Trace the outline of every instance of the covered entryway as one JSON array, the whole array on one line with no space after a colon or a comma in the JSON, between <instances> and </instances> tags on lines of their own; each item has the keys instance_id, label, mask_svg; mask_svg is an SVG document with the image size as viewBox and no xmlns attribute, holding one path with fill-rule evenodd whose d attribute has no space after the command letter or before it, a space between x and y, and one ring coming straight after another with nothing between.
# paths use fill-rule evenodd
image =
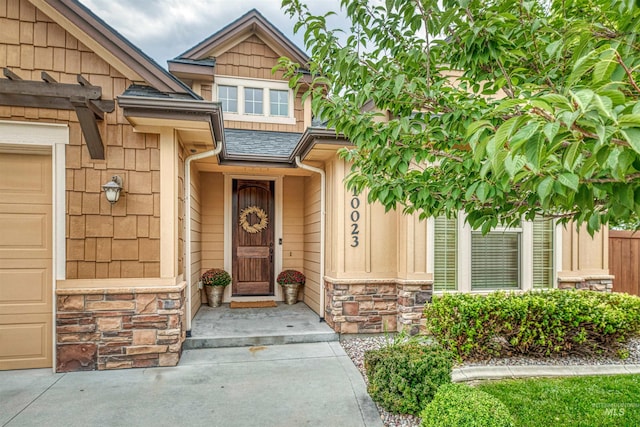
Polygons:
<instances>
[{"instance_id":1,"label":"covered entryway","mask_svg":"<svg viewBox=\"0 0 640 427\"><path fill-rule=\"evenodd\" d=\"M0 147L0 370L52 367L52 172L51 147L41 152L30 150L26 153Z\"/></svg>"},{"instance_id":2,"label":"covered entryway","mask_svg":"<svg viewBox=\"0 0 640 427\"><path fill-rule=\"evenodd\" d=\"M233 273L232 296L274 296L274 185L274 181L240 180L233 179L233 244L232 253Z\"/></svg>"}]
</instances>

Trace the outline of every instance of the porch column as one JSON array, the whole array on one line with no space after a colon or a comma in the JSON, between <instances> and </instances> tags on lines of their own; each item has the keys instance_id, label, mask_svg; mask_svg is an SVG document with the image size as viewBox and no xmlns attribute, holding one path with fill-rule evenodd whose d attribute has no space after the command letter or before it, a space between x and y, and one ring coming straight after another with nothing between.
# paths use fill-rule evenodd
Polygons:
<instances>
[{"instance_id":1,"label":"porch column","mask_svg":"<svg viewBox=\"0 0 640 427\"><path fill-rule=\"evenodd\" d=\"M173 129L163 127L160 133L160 252L160 276L163 278L175 277L178 273L178 199L178 151Z\"/></svg>"}]
</instances>

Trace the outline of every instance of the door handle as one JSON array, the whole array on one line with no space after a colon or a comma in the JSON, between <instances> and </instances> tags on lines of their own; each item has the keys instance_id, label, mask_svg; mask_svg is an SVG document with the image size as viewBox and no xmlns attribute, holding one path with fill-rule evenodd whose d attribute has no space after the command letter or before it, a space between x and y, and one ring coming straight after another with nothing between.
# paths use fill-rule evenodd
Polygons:
<instances>
[{"instance_id":1,"label":"door handle","mask_svg":"<svg viewBox=\"0 0 640 427\"><path fill-rule=\"evenodd\" d=\"M272 245L269 249L269 256L270 262L273 262L273 249Z\"/></svg>"}]
</instances>

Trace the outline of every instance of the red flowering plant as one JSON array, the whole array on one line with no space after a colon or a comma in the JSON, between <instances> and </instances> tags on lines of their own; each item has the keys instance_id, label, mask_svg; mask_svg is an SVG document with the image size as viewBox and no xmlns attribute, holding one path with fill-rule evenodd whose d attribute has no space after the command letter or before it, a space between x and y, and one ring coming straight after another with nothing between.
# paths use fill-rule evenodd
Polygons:
<instances>
[{"instance_id":1,"label":"red flowering plant","mask_svg":"<svg viewBox=\"0 0 640 427\"><path fill-rule=\"evenodd\" d=\"M231 283L231 276L224 270L215 268L208 270L202 274L201 279L203 285L210 286L220 286L225 287Z\"/></svg>"},{"instance_id":2,"label":"red flowering plant","mask_svg":"<svg viewBox=\"0 0 640 427\"><path fill-rule=\"evenodd\" d=\"M286 284L293 284L298 283L296 284L304 285L306 279L304 274L296 270L284 270L278 275L277 279L277 283L281 285Z\"/></svg>"}]
</instances>

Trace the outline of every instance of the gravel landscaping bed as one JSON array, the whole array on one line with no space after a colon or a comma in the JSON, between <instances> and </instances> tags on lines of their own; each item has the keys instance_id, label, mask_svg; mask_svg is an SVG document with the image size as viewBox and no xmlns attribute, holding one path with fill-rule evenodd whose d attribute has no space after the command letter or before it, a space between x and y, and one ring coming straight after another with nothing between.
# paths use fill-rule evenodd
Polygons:
<instances>
[{"instance_id":1,"label":"gravel landscaping bed","mask_svg":"<svg viewBox=\"0 0 640 427\"><path fill-rule=\"evenodd\" d=\"M474 363L465 363L458 366L497 366L550 365L554 366L563 365L597 365L614 364L618 365L625 364L640 364L640 339L631 339L625 347L629 352L629 358L621 359L609 357L582 357L574 356L544 359L527 357L516 357L496 359ZM345 338L341 340L341 344L345 351L359 370L367 383L364 367L364 352L380 348L393 341L393 337L377 336L362 338ZM420 418L409 415L403 415L391 414L378 406L382 421L386 427L420 427Z\"/></svg>"}]
</instances>

